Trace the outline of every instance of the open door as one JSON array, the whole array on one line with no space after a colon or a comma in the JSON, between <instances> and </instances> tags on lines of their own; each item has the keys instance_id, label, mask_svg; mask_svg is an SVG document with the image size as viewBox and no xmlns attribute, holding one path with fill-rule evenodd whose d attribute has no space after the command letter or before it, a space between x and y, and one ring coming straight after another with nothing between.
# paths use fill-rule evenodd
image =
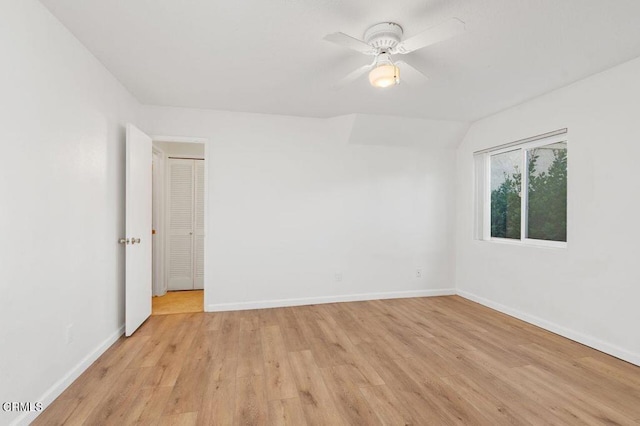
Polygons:
<instances>
[{"instance_id":1,"label":"open door","mask_svg":"<svg viewBox=\"0 0 640 426\"><path fill-rule=\"evenodd\" d=\"M152 200L152 142L151 138L129 123L126 129L126 214L125 221L126 237L120 241L126 246L125 275L125 336L131 336L140 325L150 316L152 309Z\"/></svg>"}]
</instances>

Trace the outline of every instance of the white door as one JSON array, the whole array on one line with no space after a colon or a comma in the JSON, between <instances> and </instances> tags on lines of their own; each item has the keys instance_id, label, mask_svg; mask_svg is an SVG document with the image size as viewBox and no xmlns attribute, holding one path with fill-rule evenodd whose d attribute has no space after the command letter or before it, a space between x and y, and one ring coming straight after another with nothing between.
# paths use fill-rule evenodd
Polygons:
<instances>
[{"instance_id":1,"label":"white door","mask_svg":"<svg viewBox=\"0 0 640 426\"><path fill-rule=\"evenodd\" d=\"M193 230L194 214L194 161L189 159L177 159L169 158L168 163L168 216L167 249L167 272L168 290L192 290L194 286Z\"/></svg>"},{"instance_id":2,"label":"white door","mask_svg":"<svg viewBox=\"0 0 640 426\"><path fill-rule=\"evenodd\" d=\"M126 254L125 259L125 336L131 336L134 332L151 314L152 281L152 246L151 242L152 218L152 142L151 138L129 123L126 129L126 201L125 226L126 230L125 245Z\"/></svg>"},{"instance_id":3,"label":"white door","mask_svg":"<svg viewBox=\"0 0 640 426\"><path fill-rule=\"evenodd\" d=\"M197 159L184 159L168 158L168 234L167 252L168 290L188 290L204 288L204 161Z\"/></svg>"}]
</instances>

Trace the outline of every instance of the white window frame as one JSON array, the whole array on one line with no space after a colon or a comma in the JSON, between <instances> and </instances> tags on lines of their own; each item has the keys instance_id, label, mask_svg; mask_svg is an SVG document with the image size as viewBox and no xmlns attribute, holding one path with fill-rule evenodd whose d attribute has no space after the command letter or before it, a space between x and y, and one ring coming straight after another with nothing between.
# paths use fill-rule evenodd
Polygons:
<instances>
[{"instance_id":1,"label":"white window frame","mask_svg":"<svg viewBox=\"0 0 640 426\"><path fill-rule=\"evenodd\" d=\"M528 196L527 150L556 143L564 142L568 145L568 136L566 132L552 136L540 138L536 138L536 140L519 144L510 144L506 147L489 150L483 152L485 168L484 173L485 182L484 183L483 224L482 228L483 233L482 240L492 242L508 244L545 247L552 248L567 248L567 242L559 241L554 241L526 238L526 234L528 214L527 206ZM521 150L521 169L522 173L520 193L521 193L521 232L519 240L506 238L492 237L491 234L491 156L517 150Z\"/></svg>"}]
</instances>

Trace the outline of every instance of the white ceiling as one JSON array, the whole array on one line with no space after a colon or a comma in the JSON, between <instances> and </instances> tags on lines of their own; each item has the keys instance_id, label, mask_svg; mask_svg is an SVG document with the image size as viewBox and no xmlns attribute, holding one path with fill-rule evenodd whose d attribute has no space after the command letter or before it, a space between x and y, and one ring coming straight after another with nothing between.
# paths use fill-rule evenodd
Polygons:
<instances>
[{"instance_id":1,"label":"white ceiling","mask_svg":"<svg viewBox=\"0 0 640 426\"><path fill-rule=\"evenodd\" d=\"M640 1L634 0L294 0L181 0L41 0L141 102L147 104L322 117L353 113L385 114L470 121L480 118L636 57L640 56ZM355 68L370 62L371 58L321 40L326 33L341 31L359 38L369 25L382 21L393 21L403 25L407 38L450 17L457 17L466 23L466 32L461 36L411 54L407 58L429 75L430 81L423 86L411 87L405 84L386 90L377 90L369 86L366 77L339 91L331 90L331 85Z\"/></svg>"}]
</instances>

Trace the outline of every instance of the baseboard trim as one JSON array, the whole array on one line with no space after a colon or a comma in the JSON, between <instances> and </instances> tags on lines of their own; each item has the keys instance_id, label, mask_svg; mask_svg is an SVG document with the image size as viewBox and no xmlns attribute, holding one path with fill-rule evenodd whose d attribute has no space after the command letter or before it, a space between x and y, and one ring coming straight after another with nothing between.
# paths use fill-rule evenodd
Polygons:
<instances>
[{"instance_id":1,"label":"baseboard trim","mask_svg":"<svg viewBox=\"0 0 640 426\"><path fill-rule=\"evenodd\" d=\"M74 367L69 371L40 397L34 401L42 402L44 410L66 389L94 362L114 343L124 334L124 324L119 329L108 337L86 356ZM27 425L34 421L41 412L25 412L11 423L12 426Z\"/></svg>"},{"instance_id":2,"label":"baseboard trim","mask_svg":"<svg viewBox=\"0 0 640 426\"><path fill-rule=\"evenodd\" d=\"M509 307L469 292L462 290L457 290L457 294L462 297L516 318L577 342L636 365L640 366L640 354L636 354L596 338L567 328L554 323Z\"/></svg>"},{"instance_id":3,"label":"baseboard trim","mask_svg":"<svg viewBox=\"0 0 640 426\"><path fill-rule=\"evenodd\" d=\"M231 311L296 306L342 302L363 301L402 298L443 296L455 295L457 291L453 288L447 288L443 289L417 290L410 291L388 292L342 295L326 296L306 298L298 298L232 303L212 304L206 305L206 312L212 312Z\"/></svg>"}]
</instances>

